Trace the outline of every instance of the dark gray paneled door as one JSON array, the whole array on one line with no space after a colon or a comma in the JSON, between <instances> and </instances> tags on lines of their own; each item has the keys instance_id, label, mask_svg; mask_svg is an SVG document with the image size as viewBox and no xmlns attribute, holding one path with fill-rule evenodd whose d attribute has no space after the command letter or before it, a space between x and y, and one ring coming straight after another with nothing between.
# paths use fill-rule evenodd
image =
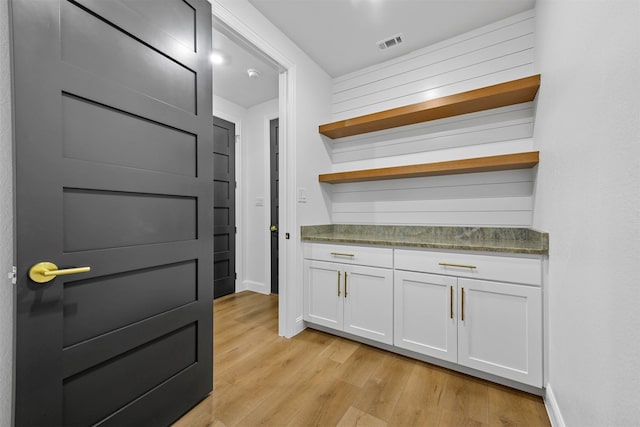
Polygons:
<instances>
[{"instance_id":1,"label":"dark gray paneled door","mask_svg":"<svg viewBox=\"0 0 640 427\"><path fill-rule=\"evenodd\" d=\"M270 121L270 188L271 198L270 202L271 230L271 294L279 294L279 243L278 239L279 219L279 125L279 119L274 119Z\"/></svg>"},{"instance_id":2,"label":"dark gray paneled door","mask_svg":"<svg viewBox=\"0 0 640 427\"><path fill-rule=\"evenodd\" d=\"M83 0L12 0L16 159L17 260L15 425L168 425L212 390L213 172L211 110L211 67L207 57L211 44L211 11L206 0L119 1ZM61 269L89 266L91 272L53 277L53 281L38 283L29 278L30 267L46 260Z\"/></svg>"},{"instance_id":3,"label":"dark gray paneled door","mask_svg":"<svg viewBox=\"0 0 640 427\"><path fill-rule=\"evenodd\" d=\"M214 256L214 298L234 293L235 289L235 232L236 228L235 213L235 124L218 118L214 116L213 120L214 140Z\"/></svg>"}]
</instances>

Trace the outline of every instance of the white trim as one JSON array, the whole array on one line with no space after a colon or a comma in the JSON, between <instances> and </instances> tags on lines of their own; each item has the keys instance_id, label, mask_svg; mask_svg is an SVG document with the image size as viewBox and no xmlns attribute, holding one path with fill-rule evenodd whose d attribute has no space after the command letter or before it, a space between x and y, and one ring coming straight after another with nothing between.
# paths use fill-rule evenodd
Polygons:
<instances>
[{"instance_id":1,"label":"white trim","mask_svg":"<svg viewBox=\"0 0 640 427\"><path fill-rule=\"evenodd\" d=\"M301 283L302 269L301 243L298 238L298 228L296 212L296 170L297 172L295 139L296 131L296 67L292 66L285 72L280 74L279 95L279 168L280 172L279 199L280 206L279 215L279 227L284 232L279 233L279 334L289 338L302 331L294 316L299 312L296 306L297 302L302 300L299 287L292 284ZM289 240L285 239L288 232Z\"/></svg>"},{"instance_id":2,"label":"white trim","mask_svg":"<svg viewBox=\"0 0 640 427\"><path fill-rule=\"evenodd\" d=\"M243 214L238 215L246 210L246 206L244 198L243 161L244 161L243 154L244 153L241 136L236 129L235 152L235 178L236 182L235 191L235 210L236 208L235 221L236 230L235 237L235 268L236 272L235 285L235 289L236 293L246 290L243 281L246 276L245 271L246 265L245 261L246 257L244 241L245 229L245 219Z\"/></svg>"},{"instance_id":3,"label":"white trim","mask_svg":"<svg viewBox=\"0 0 640 427\"><path fill-rule=\"evenodd\" d=\"M283 230L291 234L291 243L284 240L284 232L280 233L279 248L280 253L279 284L279 335L289 337L293 336L300 330L297 326L295 317L296 287L288 284L296 283L297 267L296 251L292 251L288 244L298 246L296 229L297 225L295 207L295 173L296 169L295 154L295 90L295 63L277 49L216 0L211 0L212 15L260 51L280 65L283 70L279 78L279 101L281 170L280 185L280 199L279 221Z\"/></svg>"},{"instance_id":4,"label":"white trim","mask_svg":"<svg viewBox=\"0 0 640 427\"><path fill-rule=\"evenodd\" d=\"M294 335L299 333L306 329L306 325L303 319L303 316L300 316L296 318L296 321L294 329Z\"/></svg>"},{"instance_id":5,"label":"white trim","mask_svg":"<svg viewBox=\"0 0 640 427\"><path fill-rule=\"evenodd\" d=\"M550 385L547 385L543 399L552 427L567 427L562 416L558 403Z\"/></svg>"},{"instance_id":6,"label":"white trim","mask_svg":"<svg viewBox=\"0 0 640 427\"><path fill-rule=\"evenodd\" d=\"M285 70L296 65L277 49L248 26L231 12L215 0L211 1L212 9L212 15L238 34L260 51L277 63Z\"/></svg>"},{"instance_id":7,"label":"white trim","mask_svg":"<svg viewBox=\"0 0 640 427\"><path fill-rule=\"evenodd\" d=\"M245 280L241 283L245 289L246 290L263 294L270 294L270 289L267 289L266 283L262 283L250 280Z\"/></svg>"}]
</instances>

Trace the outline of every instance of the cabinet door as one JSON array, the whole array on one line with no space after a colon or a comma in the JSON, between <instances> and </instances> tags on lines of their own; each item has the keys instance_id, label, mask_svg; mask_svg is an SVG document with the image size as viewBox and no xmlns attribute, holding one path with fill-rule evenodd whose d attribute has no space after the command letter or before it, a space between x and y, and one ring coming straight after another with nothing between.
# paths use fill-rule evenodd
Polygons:
<instances>
[{"instance_id":1,"label":"cabinet door","mask_svg":"<svg viewBox=\"0 0 640 427\"><path fill-rule=\"evenodd\" d=\"M541 292L540 288L461 278L458 281L458 297L460 314L458 332L459 343L458 360L460 364L537 387L542 387L542 343Z\"/></svg>"},{"instance_id":2,"label":"cabinet door","mask_svg":"<svg viewBox=\"0 0 640 427\"><path fill-rule=\"evenodd\" d=\"M343 277L340 264L318 261L304 260L304 305L303 316L304 320L317 324L340 330L342 330L343 324L343 308L342 283Z\"/></svg>"},{"instance_id":3,"label":"cabinet door","mask_svg":"<svg viewBox=\"0 0 640 427\"><path fill-rule=\"evenodd\" d=\"M352 334L388 344L393 344L393 275L392 270L388 269L358 266L343 266L345 274L344 279L344 331Z\"/></svg>"},{"instance_id":4,"label":"cabinet door","mask_svg":"<svg viewBox=\"0 0 640 427\"><path fill-rule=\"evenodd\" d=\"M452 362L457 362L457 310L455 302L456 288L456 278L452 277L396 270L394 274L394 345L398 347Z\"/></svg>"}]
</instances>

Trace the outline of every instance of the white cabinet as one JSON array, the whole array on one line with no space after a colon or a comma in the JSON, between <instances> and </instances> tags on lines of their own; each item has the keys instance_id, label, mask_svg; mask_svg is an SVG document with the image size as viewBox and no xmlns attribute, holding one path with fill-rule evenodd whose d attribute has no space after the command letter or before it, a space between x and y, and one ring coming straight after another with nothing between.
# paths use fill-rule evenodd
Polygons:
<instances>
[{"instance_id":1,"label":"white cabinet","mask_svg":"<svg viewBox=\"0 0 640 427\"><path fill-rule=\"evenodd\" d=\"M305 249L304 274L304 304L303 317L305 321L387 344L393 344L393 272L391 268L382 268L355 264L355 262L392 266L392 249L370 248L346 247L317 244L308 244ZM336 263L307 258L312 256L321 259L336 259Z\"/></svg>"},{"instance_id":2,"label":"white cabinet","mask_svg":"<svg viewBox=\"0 0 640 427\"><path fill-rule=\"evenodd\" d=\"M537 387L542 387L542 314L540 280L541 260L533 258L470 255L428 251L396 250L394 281L395 292L394 315L394 345L400 347ZM510 276L517 284L467 278L480 277L492 278L492 271L499 279L506 280L505 271L517 271ZM441 269L447 269L447 275L430 273L431 269L442 274ZM524 268L514 270L513 264Z\"/></svg>"},{"instance_id":3,"label":"white cabinet","mask_svg":"<svg viewBox=\"0 0 640 427\"><path fill-rule=\"evenodd\" d=\"M393 272L389 269L359 266L344 266L344 319L343 330L352 334L388 344L393 344Z\"/></svg>"},{"instance_id":4,"label":"white cabinet","mask_svg":"<svg viewBox=\"0 0 640 427\"><path fill-rule=\"evenodd\" d=\"M536 387L542 387L542 258L537 256L495 255L470 252L447 252L434 250L402 249L315 243L304 243L304 299L303 318L307 322L393 346L399 350L404 349Z\"/></svg>"},{"instance_id":5,"label":"white cabinet","mask_svg":"<svg viewBox=\"0 0 640 427\"><path fill-rule=\"evenodd\" d=\"M406 271L396 270L394 274L394 345L398 347L452 362L457 363L457 309L455 305L456 278L438 275Z\"/></svg>"},{"instance_id":6,"label":"white cabinet","mask_svg":"<svg viewBox=\"0 0 640 427\"><path fill-rule=\"evenodd\" d=\"M460 278L458 284L460 314L458 326L458 363L462 365L538 387L542 387L542 322L541 289L536 287Z\"/></svg>"},{"instance_id":7,"label":"white cabinet","mask_svg":"<svg viewBox=\"0 0 640 427\"><path fill-rule=\"evenodd\" d=\"M343 326L343 309L342 284L340 283L342 279L342 273L340 264L317 261L305 260L304 265L304 320L310 322L335 329L342 330Z\"/></svg>"}]
</instances>

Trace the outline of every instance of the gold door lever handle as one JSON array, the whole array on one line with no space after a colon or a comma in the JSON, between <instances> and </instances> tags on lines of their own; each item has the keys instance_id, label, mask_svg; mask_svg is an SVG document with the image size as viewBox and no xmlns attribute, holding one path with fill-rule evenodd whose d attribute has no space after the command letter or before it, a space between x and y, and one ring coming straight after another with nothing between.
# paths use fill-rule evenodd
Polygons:
<instances>
[{"instance_id":1,"label":"gold door lever handle","mask_svg":"<svg viewBox=\"0 0 640 427\"><path fill-rule=\"evenodd\" d=\"M81 267L65 269L59 269L54 263L48 262L41 262L32 266L29 271L29 276L35 283L45 283L52 280L59 275L68 275L88 272L92 269L89 267Z\"/></svg>"}]
</instances>

